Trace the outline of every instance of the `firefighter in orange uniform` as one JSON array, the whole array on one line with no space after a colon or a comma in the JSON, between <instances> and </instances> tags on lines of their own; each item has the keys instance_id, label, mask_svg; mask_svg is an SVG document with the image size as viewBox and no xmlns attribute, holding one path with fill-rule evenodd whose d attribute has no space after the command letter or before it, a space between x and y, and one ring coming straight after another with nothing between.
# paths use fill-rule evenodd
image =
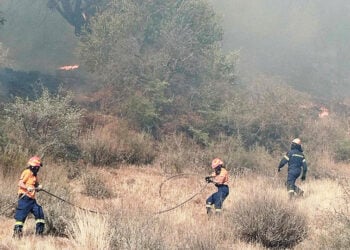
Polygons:
<instances>
[{"instance_id":1,"label":"firefighter in orange uniform","mask_svg":"<svg viewBox=\"0 0 350 250\"><path fill-rule=\"evenodd\" d=\"M210 176L205 177L206 182L209 183L214 183L215 185L218 189L218 191L214 193L206 200L206 204L207 214L209 215L213 212L211 211L213 204L214 206L216 215L221 213L223 201L225 200L229 193L229 189L228 184L229 176L228 172L224 166L224 164L222 160L218 158L215 158L212 162L211 166L214 171L213 172Z\"/></svg>"},{"instance_id":2,"label":"firefighter in orange uniform","mask_svg":"<svg viewBox=\"0 0 350 250\"><path fill-rule=\"evenodd\" d=\"M36 235L42 235L44 231L44 227L45 223L43 210L41 206L37 204L35 197L36 192L39 191L43 187L39 183L38 179L37 174L42 165L41 159L37 156L32 156L28 162L28 166L22 173L18 184L19 188L18 193L18 205L16 209L15 216L14 237L22 238L22 231L24 223L29 213L31 213L35 216L36 228Z\"/></svg>"}]
</instances>

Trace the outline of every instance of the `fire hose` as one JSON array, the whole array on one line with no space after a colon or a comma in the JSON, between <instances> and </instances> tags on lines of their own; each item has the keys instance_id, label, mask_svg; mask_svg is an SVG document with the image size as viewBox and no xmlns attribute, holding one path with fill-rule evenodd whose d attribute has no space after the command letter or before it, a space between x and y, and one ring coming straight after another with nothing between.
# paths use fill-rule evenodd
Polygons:
<instances>
[{"instance_id":1,"label":"fire hose","mask_svg":"<svg viewBox=\"0 0 350 250\"><path fill-rule=\"evenodd\" d=\"M198 195L202 193L205 188L207 187L208 183L205 184L199 191L187 199L182 202L178 204L173 207L156 212L155 215L158 215L167 212L171 211L179 207L180 207L194 198ZM178 174L180 175L175 175L168 178L164 181L161 184L159 190L159 195L162 199L162 188L165 182L169 181L170 180L178 177L191 175L191 174Z\"/></svg>"},{"instance_id":2,"label":"fire hose","mask_svg":"<svg viewBox=\"0 0 350 250\"><path fill-rule=\"evenodd\" d=\"M170 208L158 211L159 212L154 213L154 215L157 215L171 211L181 206L195 198L197 195L201 194L206 187L207 187L208 183L206 183L199 191L191 196L187 199L180 203ZM68 204L69 205L79 209L85 211L93 213L102 213L97 211L88 209L81 207L62 198L44 189L41 189L37 191L41 191L59 200ZM172 179L177 178L183 176L188 176L192 174L178 174L180 175L175 175L168 178L164 181L161 184L159 190L159 195L162 199L162 188L164 184L165 183ZM18 202L18 201L22 199L26 195L22 195L19 199L12 203L2 211L1 210L0 215L2 215Z\"/></svg>"},{"instance_id":3,"label":"fire hose","mask_svg":"<svg viewBox=\"0 0 350 250\"><path fill-rule=\"evenodd\" d=\"M66 200L48 191L44 189L40 189L40 191L42 191L49 195L54 197L74 207L88 212L95 213L101 213L97 211L84 208L81 207Z\"/></svg>"},{"instance_id":4,"label":"fire hose","mask_svg":"<svg viewBox=\"0 0 350 250\"><path fill-rule=\"evenodd\" d=\"M93 213L101 213L97 211L84 208L81 207L66 200L44 189L40 189L36 191L40 191L44 192L49 195L66 203L68 203L67 204L82 210ZM26 196L27 195L21 195L19 199L18 199L14 202L7 206L4 210L0 212L0 215L2 215L7 211L13 206L17 204L18 201L22 199L22 198Z\"/></svg>"},{"instance_id":5,"label":"fire hose","mask_svg":"<svg viewBox=\"0 0 350 250\"><path fill-rule=\"evenodd\" d=\"M9 205L2 211L0 213L0 215L6 214L4 213L6 212L15 205L16 205L18 201L22 199L25 195L23 195L19 198L14 202L13 202Z\"/></svg>"}]
</instances>

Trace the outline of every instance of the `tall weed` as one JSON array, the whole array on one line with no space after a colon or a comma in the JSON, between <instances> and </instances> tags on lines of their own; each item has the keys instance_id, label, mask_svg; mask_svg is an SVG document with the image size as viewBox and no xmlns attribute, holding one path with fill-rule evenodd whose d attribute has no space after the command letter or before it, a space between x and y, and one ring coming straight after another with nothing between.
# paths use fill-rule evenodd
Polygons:
<instances>
[{"instance_id":1,"label":"tall weed","mask_svg":"<svg viewBox=\"0 0 350 250\"><path fill-rule=\"evenodd\" d=\"M109 226L109 222L108 217L100 215L82 212L77 212L75 216L73 221L69 222L71 223L69 236L75 245L75 249L92 249L101 250L110 249L111 231L111 227Z\"/></svg>"}]
</instances>

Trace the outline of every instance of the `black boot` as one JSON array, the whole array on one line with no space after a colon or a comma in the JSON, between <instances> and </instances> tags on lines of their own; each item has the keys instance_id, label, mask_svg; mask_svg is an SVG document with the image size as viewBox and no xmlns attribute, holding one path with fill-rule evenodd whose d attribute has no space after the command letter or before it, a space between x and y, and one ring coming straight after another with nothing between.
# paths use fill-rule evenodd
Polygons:
<instances>
[{"instance_id":1,"label":"black boot","mask_svg":"<svg viewBox=\"0 0 350 250\"><path fill-rule=\"evenodd\" d=\"M207 215L210 216L213 214L211 205L209 204L207 204L206 207Z\"/></svg>"},{"instance_id":2,"label":"black boot","mask_svg":"<svg viewBox=\"0 0 350 250\"><path fill-rule=\"evenodd\" d=\"M22 229L23 226L19 225L15 225L14 229L13 238L18 238L18 239L22 238L23 234Z\"/></svg>"},{"instance_id":3,"label":"black boot","mask_svg":"<svg viewBox=\"0 0 350 250\"><path fill-rule=\"evenodd\" d=\"M36 223L36 233L34 234L41 236L43 235L44 230L44 226L45 224L40 222L38 223Z\"/></svg>"}]
</instances>

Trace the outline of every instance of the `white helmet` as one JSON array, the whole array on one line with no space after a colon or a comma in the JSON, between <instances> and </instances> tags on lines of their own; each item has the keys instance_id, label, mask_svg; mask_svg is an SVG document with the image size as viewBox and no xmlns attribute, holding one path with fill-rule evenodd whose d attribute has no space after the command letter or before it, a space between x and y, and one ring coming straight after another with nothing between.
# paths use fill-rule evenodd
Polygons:
<instances>
[{"instance_id":1,"label":"white helmet","mask_svg":"<svg viewBox=\"0 0 350 250\"><path fill-rule=\"evenodd\" d=\"M301 145L301 140L299 138L296 138L291 142L295 144Z\"/></svg>"}]
</instances>

